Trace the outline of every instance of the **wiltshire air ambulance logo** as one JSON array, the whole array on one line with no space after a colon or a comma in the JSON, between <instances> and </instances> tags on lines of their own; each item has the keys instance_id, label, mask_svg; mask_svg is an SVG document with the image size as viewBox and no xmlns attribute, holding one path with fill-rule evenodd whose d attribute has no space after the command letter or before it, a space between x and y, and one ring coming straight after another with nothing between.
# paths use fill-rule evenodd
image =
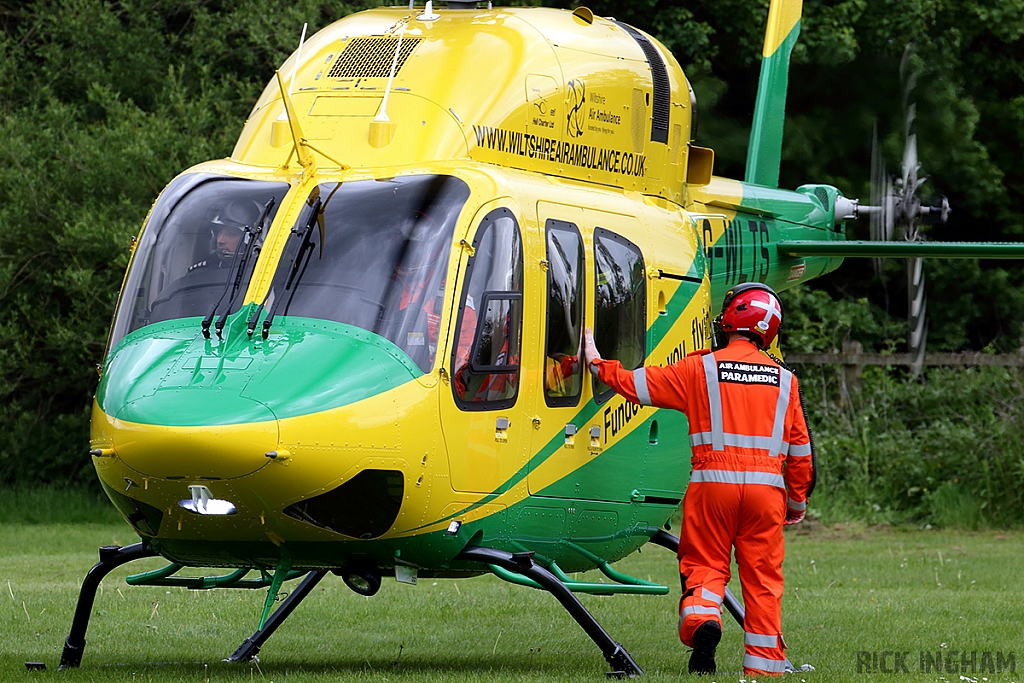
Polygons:
<instances>
[{"instance_id":1,"label":"wiltshire air ambulance logo","mask_svg":"<svg viewBox=\"0 0 1024 683\"><path fill-rule=\"evenodd\" d=\"M568 112L567 117L567 133L570 137L575 138L582 136L585 128L585 113L584 106L586 102L585 85L581 79L574 79L567 82L567 108Z\"/></svg>"}]
</instances>

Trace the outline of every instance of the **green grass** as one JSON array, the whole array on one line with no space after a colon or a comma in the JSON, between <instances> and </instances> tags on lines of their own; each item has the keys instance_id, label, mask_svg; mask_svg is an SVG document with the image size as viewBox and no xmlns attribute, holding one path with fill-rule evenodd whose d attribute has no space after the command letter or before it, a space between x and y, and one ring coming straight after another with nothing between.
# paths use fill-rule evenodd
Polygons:
<instances>
[{"instance_id":1,"label":"green grass","mask_svg":"<svg viewBox=\"0 0 1024 683\"><path fill-rule=\"evenodd\" d=\"M357 596L330 574L263 649L259 665L221 663L255 627L265 591L193 591L125 585L124 575L160 566L160 560L144 560L116 571L104 581L93 612L82 669L55 674L81 581L102 544L134 542L127 526L107 523L35 524L5 522L0 527L0 681L209 681L279 683L333 681L600 681L607 668L597 648L549 595L487 577L464 580L423 580L415 588L387 579L377 597ZM1015 652L1017 674L966 674L970 678L1003 681L1024 681L1024 589L1020 564L1024 542L1022 532L966 532L824 527L813 525L787 534L785 629L791 660L815 665L817 672L790 676L789 681L961 681L959 672L918 674L919 651L979 651ZM651 547L617 564L622 571L669 584L673 593L662 597L582 597L606 630L624 645L653 681L677 681L689 657L676 638L678 579L674 558L662 548ZM857 651L909 651L910 674L893 675L857 673ZM742 655L742 632L727 620L714 681L739 681ZM26 672L24 661L45 661L48 672Z\"/></svg>"},{"instance_id":2,"label":"green grass","mask_svg":"<svg viewBox=\"0 0 1024 683\"><path fill-rule=\"evenodd\" d=\"M97 485L94 490L81 487L74 488L38 487L16 487L10 488L0 487L0 525L17 524L97 523L116 524L120 522L120 518L108 499Z\"/></svg>"}]
</instances>

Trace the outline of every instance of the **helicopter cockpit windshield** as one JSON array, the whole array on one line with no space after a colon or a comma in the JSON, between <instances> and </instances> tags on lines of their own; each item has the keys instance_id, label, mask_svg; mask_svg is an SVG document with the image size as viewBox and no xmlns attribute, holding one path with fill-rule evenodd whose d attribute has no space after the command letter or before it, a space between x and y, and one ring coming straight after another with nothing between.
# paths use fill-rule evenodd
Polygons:
<instances>
[{"instance_id":1,"label":"helicopter cockpit windshield","mask_svg":"<svg viewBox=\"0 0 1024 683\"><path fill-rule=\"evenodd\" d=\"M249 180L204 174L179 176L160 196L147 223L126 281L111 337L112 345L134 330L162 321L207 315L222 297L236 311L243 297L234 295L232 303L225 294L237 280L243 294L265 234L289 188L289 184Z\"/></svg>"},{"instance_id":2,"label":"helicopter cockpit windshield","mask_svg":"<svg viewBox=\"0 0 1024 683\"><path fill-rule=\"evenodd\" d=\"M387 338L405 351L421 370L428 372L434 363L455 223L471 191L465 182L452 176L433 175L398 177L383 181L373 180L320 184L312 193L290 236L266 301L268 320L281 316L317 318L355 326Z\"/></svg>"}]
</instances>

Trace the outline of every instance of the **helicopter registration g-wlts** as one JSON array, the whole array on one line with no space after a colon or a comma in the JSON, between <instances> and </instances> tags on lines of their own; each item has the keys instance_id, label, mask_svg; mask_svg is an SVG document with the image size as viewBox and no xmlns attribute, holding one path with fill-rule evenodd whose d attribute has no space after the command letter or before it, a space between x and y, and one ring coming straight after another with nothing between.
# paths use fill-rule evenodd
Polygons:
<instances>
[{"instance_id":1,"label":"helicopter registration g-wlts","mask_svg":"<svg viewBox=\"0 0 1024 683\"><path fill-rule=\"evenodd\" d=\"M800 0L773 0L747 182L712 177L713 152L691 144L695 99L677 60L651 36L585 9L480 9L475 2L380 9L347 16L303 42L256 102L230 158L196 165L173 180L154 204L134 248L111 331L92 414L91 453L102 487L142 542L105 549L84 583L61 666L78 666L96 587L111 568L159 554L169 566L129 577L129 584L194 588L269 587L260 627L231 658L248 660L329 570L362 595L375 594L385 573L412 584L419 577L461 577L485 573L552 592L595 641L616 673L642 671L575 598L573 592L666 594L668 588L623 575L609 565L652 541L671 547L678 541L661 530L680 503L688 479L687 424L683 414L632 405L591 378L580 359L582 329L593 326L601 353L629 365L670 363L712 343L711 316L729 285L754 279L781 290L835 269L846 255L881 255L878 248L844 242L844 223L858 207L828 185L776 190L788 56L799 30ZM574 582L566 573L598 568L615 583ZM305 576L276 612L271 609L283 582ZM226 568L223 576L179 576L184 568Z\"/></svg>"}]
</instances>

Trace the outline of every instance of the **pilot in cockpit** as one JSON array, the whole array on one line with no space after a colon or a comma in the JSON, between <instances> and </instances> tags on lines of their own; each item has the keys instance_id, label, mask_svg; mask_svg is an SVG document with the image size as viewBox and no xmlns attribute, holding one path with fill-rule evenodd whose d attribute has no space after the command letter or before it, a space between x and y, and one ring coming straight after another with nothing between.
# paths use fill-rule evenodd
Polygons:
<instances>
[{"instance_id":1,"label":"pilot in cockpit","mask_svg":"<svg viewBox=\"0 0 1024 683\"><path fill-rule=\"evenodd\" d=\"M206 213L210 226L210 253L208 257L195 263L188 268L188 273L212 269L229 268L240 251L243 237L247 228L254 225L260 214L260 207L258 203L247 199L229 200L224 204L213 207Z\"/></svg>"}]
</instances>

